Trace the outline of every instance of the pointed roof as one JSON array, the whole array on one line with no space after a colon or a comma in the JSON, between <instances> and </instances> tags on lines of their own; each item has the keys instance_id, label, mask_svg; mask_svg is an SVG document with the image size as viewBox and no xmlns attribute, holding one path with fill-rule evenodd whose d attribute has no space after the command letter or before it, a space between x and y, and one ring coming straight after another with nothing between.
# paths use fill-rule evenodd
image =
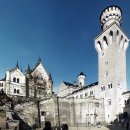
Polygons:
<instances>
[{"instance_id":1,"label":"pointed roof","mask_svg":"<svg viewBox=\"0 0 130 130\"><path fill-rule=\"evenodd\" d=\"M17 60L16 67L17 68L19 69L19 65Z\"/></svg>"},{"instance_id":2,"label":"pointed roof","mask_svg":"<svg viewBox=\"0 0 130 130\"><path fill-rule=\"evenodd\" d=\"M80 74L79 73L77 77L82 75L86 77L86 76L82 71Z\"/></svg>"},{"instance_id":3,"label":"pointed roof","mask_svg":"<svg viewBox=\"0 0 130 130\"><path fill-rule=\"evenodd\" d=\"M31 72L29 64L28 65L26 71L26 76L28 73L31 77Z\"/></svg>"},{"instance_id":4,"label":"pointed roof","mask_svg":"<svg viewBox=\"0 0 130 130\"><path fill-rule=\"evenodd\" d=\"M6 79L6 77L5 77L1 79L0 80L1 81L5 81Z\"/></svg>"},{"instance_id":5,"label":"pointed roof","mask_svg":"<svg viewBox=\"0 0 130 130\"><path fill-rule=\"evenodd\" d=\"M22 73L22 70L19 66L19 64L17 60L16 66L13 68L7 70L11 72L17 69L19 69Z\"/></svg>"},{"instance_id":6,"label":"pointed roof","mask_svg":"<svg viewBox=\"0 0 130 130\"><path fill-rule=\"evenodd\" d=\"M52 77L50 72L49 75L49 80L52 80Z\"/></svg>"},{"instance_id":7,"label":"pointed roof","mask_svg":"<svg viewBox=\"0 0 130 130\"><path fill-rule=\"evenodd\" d=\"M36 65L36 68L41 62L41 58L39 56L38 61Z\"/></svg>"},{"instance_id":8,"label":"pointed roof","mask_svg":"<svg viewBox=\"0 0 130 130\"><path fill-rule=\"evenodd\" d=\"M35 65L34 69L31 70L32 73L36 68L37 68L39 64L42 64L41 58L39 57L36 65Z\"/></svg>"}]
</instances>

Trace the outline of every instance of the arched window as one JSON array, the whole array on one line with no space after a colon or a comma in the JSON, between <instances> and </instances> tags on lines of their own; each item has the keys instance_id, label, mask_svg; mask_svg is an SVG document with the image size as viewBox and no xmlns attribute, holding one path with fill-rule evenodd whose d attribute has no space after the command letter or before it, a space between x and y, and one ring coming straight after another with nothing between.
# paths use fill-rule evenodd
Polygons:
<instances>
[{"instance_id":1,"label":"arched window","mask_svg":"<svg viewBox=\"0 0 130 130\"><path fill-rule=\"evenodd\" d=\"M17 78L17 83L19 83L19 78Z\"/></svg>"},{"instance_id":2,"label":"arched window","mask_svg":"<svg viewBox=\"0 0 130 130\"><path fill-rule=\"evenodd\" d=\"M111 45L113 41L113 31L110 31L109 36L109 41Z\"/></svg>"},{"instance_id":3,"label":"arched window","mask_svg":"<svg viewBox=\"0 0 130 130\"><path fill-rule=\"evenodd\" d=\"M129 98L127 101L127 104L129 104Z\"/></svg>"},{"instance_id":4,"label":"arched window","mask_svg":"<svg viewBox=\"0 0 130 130\"><path fill-rule=\"evenodd\" d=\"M16 89L14 89L14 93L16 93Z\"/></svg>"},{"instance_id":5,"label":"arched window","mask_svg":"<svg viewBox=\"0 0 130 130\"><path fill-rule=\"evenodd\" d=\"M19 88L17 91L17 94L19 94Z\"/></svg>"},{"instance_id":6,"label":"arched window","mask_svg":"<svg viewBox=\"0 0 130 130\"><path fill-rule=\"evenodd\" d=\"M112 83L109 83L108 85L108 89L111 89L112 87Z\"/></svg>"},{"instance_id":7,"label":"arched window","mask_svg":"<svg viewBox=\"0 0 130 130\"><path fill-rule=\"evenodd\" d=\"M14 76L13 81L14 82L16 82L16 78Z\"/></svg>"},{"instance_id":8,"label":"arched window","mask_svg":"<svg viewBox=\"0 0 130 130\"><path fill-rule=\"evenodd\" d=\"M111 105L111 99L108 100L108 105Z\"/></svg>"},{"instance_id":9,"label":"arched window","mask_svg":"<svg viewBox=\"0 0 130 130\"><path fill-rule=\"evenodd\" d=\"M106 36L105 37L104 35L103 40L106 45L107 46L108 46L108 42Z\"/></svg>"}]
</instances>

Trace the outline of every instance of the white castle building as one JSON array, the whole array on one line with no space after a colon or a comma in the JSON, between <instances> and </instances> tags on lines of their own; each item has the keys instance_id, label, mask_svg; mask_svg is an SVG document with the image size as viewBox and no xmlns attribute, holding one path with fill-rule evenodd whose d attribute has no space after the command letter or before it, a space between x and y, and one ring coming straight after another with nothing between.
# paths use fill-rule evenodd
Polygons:
<instances>
[{"instance_id":1,"label":"white castle building","mask_svg":"<svg viewBox=\"0 0 130 130\"><path fill-rule=\"evenodd\" d=\"M43 65L41 61L41 59L39 59L35 68L31 70L29 64L28 66L25 74L23 73L18 64L18 62L17 61L16 67L11 69L7 70L4 78L0 80L0 90L3 90L8 96L13 97L18 97L16 96L23 97L28 97L35 98L35 97L39 98L43 98L50 97L52 94L52 88L53 82L51 76L51 74L48 74Z\"/></svg>"},{"instance_id":2,"label":"white castle building","mask_svg":"<svg viewBox=\"0 0 130 130\"><path fill-rule=\"evenodd\" d=\"M86 82L86 76L82 71L77 77L78 82L69 83L64 81L61 84L58 96L56 94L52 94L52 88L53 82L50 74L48 74L43 65L40 58L34 69L31 70L29 65L24 75L20 68L19 68L18 62L15 68L7 70L4 78L0 80L0 90L3 90L8 96L13 97L18 97L37 98L44 99L39 102L39 110L35 100L31 102L26 102L22 104L16 104L15 109L18 115L21 115L28 124L33 125L39 119L39 116L43 117L44 121L51 121L53 126L64 124L68 124L70 126L87 126L90 124L96 124L96 122L105 122L109 123L113 121L118 118L119 114L127 111L130 115L130 91L127 90L128 86L126 80L126 52L128 47L129 41L128 37L124 33L121 28L121 23L122 13L120 8L116 6L110 6L104 10L101 14L100 18L102 31L100 35L95 38L95 46L98 56L98 81L94 83L87 85Z\"/></svg>"},{"instance_id":3,"label":"white castle building","mask_svg":"<svg viewBox=\"0 0 130 130\"><path fill-rule=\"evenodd\" d=\"M110 122L115 120L119 114L123 112L124 110L125 104L129 97L130 97L130 93L127 89L126 74L126 52L128 47L129 41L129 39L121 28L121 24L122 12L120 8L116 6L110 6L103 11L100 16L100 19L102 31L95 39L95 47L98 54L98 82L89 85L85 85L85 83L86 75L81 72L78 76L78 83L74 82L75 83L62 82L58 95L60 97L68 98L71 97L82 99L91 98L91 102L94 99L98 99L103 102L104 108L104 118L105 122ZM84 114L86 114L85 111Z\"/></svg>"}]
</instances>

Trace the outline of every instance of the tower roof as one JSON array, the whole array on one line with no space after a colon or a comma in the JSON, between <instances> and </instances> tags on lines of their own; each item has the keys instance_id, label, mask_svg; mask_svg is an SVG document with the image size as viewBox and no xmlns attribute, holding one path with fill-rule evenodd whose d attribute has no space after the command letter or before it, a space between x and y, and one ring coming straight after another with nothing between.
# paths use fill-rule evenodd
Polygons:
<instances>
[{"instance_id":1,"label":"tower roof","mask_svg":"<svg viewBox=\"0 0 130 130\"><path fill-rule=\"evenodd\" d=\"M26 76L27 74L31 76L31 72L30 67L28 64L26 71Z\"/></svg>"},{"instance_id":2,"label":"tower roof","mask_svg":"<svg viewBox=\"0 0 130 130\"><path fill-rule=\"evenodd\" d=\"M81 75L86 77L86 76L82 71L80 74L79 73L77 77L81 76Z\"/></svg>"},{"instance_id":3,"label":"tower roof","mask_svg":"<svg viewBox=\"0 0 130 130\"><path fill-rule=\"evenodd\" d=\"M122 12L120 8L117 6L114 5L110 6L104 9L100 16L101 26L102 29L103 27L103 31L105 29L115 21L118 25L120 25L122 16Z\"/></svg>"},{"instance_id":4,"label":"tower roof","mask_svg":"<svg viewBox=\"0 0 130 130\"><path fill-rule=\"evenodd\" d=\"M52 80L52 77L50 72L49 75L49 80Z\"/></svg>"},{"instance_id":5,"label":"tower roof","mask_svg":"<svg viewBox=\"0 0 130 130\"><path fill-rule=\"evenodd\" d=\"M17 60L16 67L17 68L19 69L19 65Z\"/></svg>"}]
</instances>

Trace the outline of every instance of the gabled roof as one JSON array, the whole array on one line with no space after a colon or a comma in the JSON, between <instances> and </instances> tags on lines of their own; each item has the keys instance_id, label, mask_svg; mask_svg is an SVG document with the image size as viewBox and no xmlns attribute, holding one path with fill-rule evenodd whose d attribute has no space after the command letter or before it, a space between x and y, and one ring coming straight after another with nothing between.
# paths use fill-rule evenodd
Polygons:
<instances>
[{"instance_id":1,"label":"gabled roof","mask_svg":"<svg viewBox=\"0 0 130 130\"><path fill-rule=\"evenodd\" d=\"M22 73L22 71L19 67L18 62L17 60L16 66L14 68L10 69L7 70L11 72L17 69L19 69Z\"/></svg>"},{"instance_id":2,"label":"gabled roof","mask_svg":"<svg viewBox=\"0 0 130 130\"><path fill-rule=\"evenodd\" d=\"M93 83L89 85L86 86L74 91L73 92L72 94L83 90L89 88L93 86L98 85L98 82L94 82L96 83Z\"/></svg>"},{"instance_id":3,"label":"gabled roof","mask_svg":"<svg viewBox=\"0 0 130 130\"><path fill-rule=\"evenodd\" d=\"M49 76L48 72L47 71L43 65L41 59L42 58L39 58L37 63L35 67L33 67L35 68L31 70L31 72L32 74L34 70L35 70L41 63L43 67L48 76Z\"/></svg>"},{"instance_id":4,"label":"gabled roof","mask_svg":"<svg viewBox=\"0 0 130 130\"><path fill-rule=\"evenodd\" d=\"M74 86L72 85L74 84L70 83L63 81L63 83L67 86Z\"/></svg>"},{"instance_id":5,"label":"gabled roof","mask_svg":"<svg viewBox=\"0 0 130 130\"><path fill-rule=\"evenodd\" d=\"M126 92L121 93L124 94L130 93L130 91L128 91Z\"/></svg>"},{"instance_id":6,"label":"gabled roof","mask_svg":"<svg viewBox=\"0 0 130 130\"><path fill-rule=\"evenodd\" d=\"M42 65L41 58L38 58L38 61L34 68L34 69L31 70L31 74L41 63Z\"/></svg>"},{"instance_id":7,"label":"gabled roof","mask_svg":"<svg viewBox=\"0 0 130 130\"><path fill-rule=\"evenodd\" d=\"M70 83L63 81L64 84L68 87L77 87L79 86L71 83Z\"/></svg>"},{"instance_id":8,"label":"gabled roof","mask_svg":"<svg viewBox=\"0 0 130 130\"><path fill-rule=\"evenodd\" d=\"M6 79L6 77L5 77L1 79L0 80L1 81L5 81Z\"/></svg>"}]
</instances>

